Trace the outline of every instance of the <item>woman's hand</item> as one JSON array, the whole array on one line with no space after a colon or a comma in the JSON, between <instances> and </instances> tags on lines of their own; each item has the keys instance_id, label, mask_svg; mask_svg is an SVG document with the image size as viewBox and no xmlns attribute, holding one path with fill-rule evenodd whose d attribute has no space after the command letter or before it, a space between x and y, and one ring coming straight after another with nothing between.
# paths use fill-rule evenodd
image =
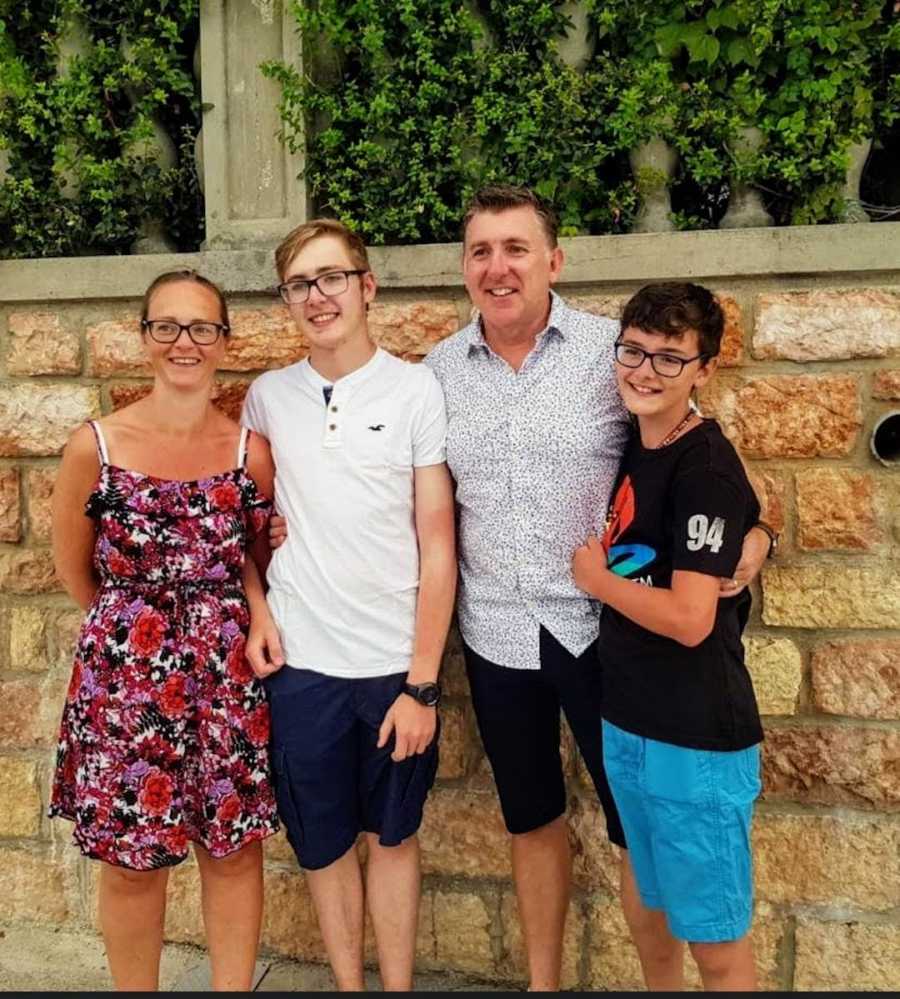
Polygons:
<instances>
[{"instance_id":1,"label":"woman's hand","mask_svg":"<svg viewBox=\"0 0 900 999\"><path fill-rule=\"evenodd\" d=\"M579 588L598 599L602 599L603 579L608 572L607 565L607 555L600 540L595 536L590 536L584 544L575 550L572 561L572 572L575 583Z\"/></svg>"}]
</instances>

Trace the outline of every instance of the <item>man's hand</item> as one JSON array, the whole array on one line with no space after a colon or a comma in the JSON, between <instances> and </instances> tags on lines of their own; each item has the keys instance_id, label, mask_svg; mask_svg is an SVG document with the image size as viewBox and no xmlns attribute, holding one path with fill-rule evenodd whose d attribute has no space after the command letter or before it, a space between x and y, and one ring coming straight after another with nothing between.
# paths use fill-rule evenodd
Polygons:
<instances>
[{"instance_id":1,"label":"man's hand","mask_svg":"<svg viewBox=\"0 0 900 999\"><path fill-rule=\"evenodd\" d=\"M393 731L395 736L395 746L391 756L394 761L399 762L415 754L423 754L434 738L436 727L436 708L424 706L408 695L401 693L388 710L379 731L378 749L386 745Z\"/></svg>"},{"instance_id":2,"label":"man's hand","mask_svg":"<svg viewBox=\"0 0 900 999\"><path fill-rule=\"evenodd\" d=\"M286 518L279 514L272 514L269 521L269 543L272 550L277 549L287 539L287 527Z\"/></svg>"},{"instance_id":3,"label":"man's hand","mask_svg":"<svg viewBox=\"0 0 900 999\"><path fill-rule=\"evenodd\" d=\"M755 527L750 529L744 539L741 557L732 577L720 579L720 597L733 597L739 594L759 573L768 555L770 547L770 537L762 530Z\"/></svg>"},{"instance_id":4,"label":"man's hand","mask_svg":"<svg viewBox=\"0 0 900 999\"><path fill-rule=\"evenodd\" d=\"M597 591L600 586L602 573L606 570L607 562L607 555L600 540L593 536L588 538L585 544L576 549L572 561L572 572L575 583L579 588L592 595L597 596Z\"/></svg>"},{"instance_id":5,"label":"man's hand","mask_svg":"<svg viewBox=\"0 0 900 999\"><path fill-rule=\"evenodd\" d=\"M277 628L271 615L262 615L254 614L251 618L251 624L245 648L245 656L256 677L263 678L276 672L284 666L285 661Z\"/></svg>"}]
</instances>

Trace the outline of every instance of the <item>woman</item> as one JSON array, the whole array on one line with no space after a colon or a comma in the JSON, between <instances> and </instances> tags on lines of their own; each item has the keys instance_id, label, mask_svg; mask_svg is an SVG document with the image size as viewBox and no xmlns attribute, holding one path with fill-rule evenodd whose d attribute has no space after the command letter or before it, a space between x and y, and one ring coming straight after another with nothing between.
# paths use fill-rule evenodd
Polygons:
<instances>
[{"instance_id":1,"label":"woman","mask_svg":"<svg viewBox=\"0 0 900 999\"><path fill-rule=\"evenodd\" d=\"M50 814L75 821L74 838L84 854L101 861L99 917L113 980L118 990L157 990L168 869L184 859L192 841L198 862L214 990L249 990L257 949L262 907L262 840L278 829L268 765L269 708L243 657L250 599L255 626L275 638L254 559L243 557L248 543L263 568L268 552L263 529L272 505L273 466L267 441L240 428L211 404L211 394L230 328L222 291L192 271L162 274L145 293L140 333L154 376L152 393L124 409L76 429L65 448L53 498L53 547L57 572L69 593L86 612L62 720Z\"/></svg>"}]
</instances>

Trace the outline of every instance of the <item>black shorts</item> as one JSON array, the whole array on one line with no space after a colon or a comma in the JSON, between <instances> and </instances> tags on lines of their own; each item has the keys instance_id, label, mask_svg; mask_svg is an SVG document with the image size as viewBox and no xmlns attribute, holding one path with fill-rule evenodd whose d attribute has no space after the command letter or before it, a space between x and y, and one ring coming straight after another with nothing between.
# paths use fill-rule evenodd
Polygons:
<instances>
[{"instance_id":1,"label":"black shorts","mask_svg":"<svg viewBox=\"0 0 900 999\"><path fill-rule=\"evenodd\" d=\"M603 766L601 680L595 642L577 658L571 655L545 628L540 628L540 670L513 669L493 664L464 644L464 650L473 703L481 737L494 774L506 826L511 834L530 832L556 819L566 811L566 792L560 752L560 712L562 708L593 781L603 809L610 842L625 848L624 834Z\"/></svg>"},{"instance_id":2,"label":"black shorts","mask_svg":"<svg viewBox=\"0 0 900 999\"><path fill-rule=\"evenodd\" d=\"M399 762L392 761L393 735L384 747L377 748L378 731L388 709L400 693L407 676L405 672L382 677L354 679L335 678L307 670L285 666L264 681L271 708L273 770L279 814L299 863L304 869L320 869L330 865L350 849L361 831L376 833L382 846L394 846L416 833L422 820L424 803L435 778L438 762L438 731L426 751Z\"/></svg>"}]
</instances>

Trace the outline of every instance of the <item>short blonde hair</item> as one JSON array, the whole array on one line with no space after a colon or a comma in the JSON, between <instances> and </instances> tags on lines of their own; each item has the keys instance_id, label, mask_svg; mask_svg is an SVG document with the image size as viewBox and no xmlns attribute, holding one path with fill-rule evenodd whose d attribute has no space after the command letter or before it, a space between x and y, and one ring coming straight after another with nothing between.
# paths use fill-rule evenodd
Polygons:
<instances>
[{"instance_id":1,"label":"short blonde hair","mask_svg":"<svg viewBox=\"0 0 900 999\"><path fill-rule=\"evenodd\" d=\"M366 247L362 239L348 227L338 220L327 218L317 218L301 224L289 233L275 250L275 262L279 280L283 281L290 264L304 246L317 238L328 235L335 236L342 241L348 252L354 268L369 271L370 267Z\"/></svg>"}]
</instances>

